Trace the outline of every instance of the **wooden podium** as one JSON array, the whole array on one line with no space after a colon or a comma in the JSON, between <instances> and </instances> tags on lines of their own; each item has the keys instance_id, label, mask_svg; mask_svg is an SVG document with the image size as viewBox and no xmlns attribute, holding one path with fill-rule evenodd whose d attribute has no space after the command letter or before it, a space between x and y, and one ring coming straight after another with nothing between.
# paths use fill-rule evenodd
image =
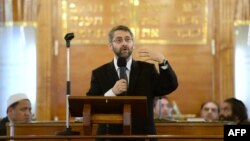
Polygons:
<instances>
[{"instance_id":1,"label":"wooden podium","mask_svg":"<svg viewBox=\"0 0 250 141\"><path fill-rule=\"evenodd\" d=\"M123 134L126 135L130 135L131 133L131 118L140 118L144 119L147 115L147 101L145 96L118 96L114 97L94 96L70 96L68 97L69 103L69 110L72 117L83 117L83 130L85 135L93 135L92 131L93 125L94 124L123 124Z\"/></svg>"}]
</instances>

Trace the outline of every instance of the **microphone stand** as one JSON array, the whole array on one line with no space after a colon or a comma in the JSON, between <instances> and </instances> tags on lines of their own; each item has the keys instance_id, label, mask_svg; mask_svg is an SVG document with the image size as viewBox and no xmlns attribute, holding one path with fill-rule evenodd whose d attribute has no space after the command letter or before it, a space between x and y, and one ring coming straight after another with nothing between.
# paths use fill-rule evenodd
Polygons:
<instances>
[{"instance_id":1,"label":"microphone stand","mask_svg":"<svg viewBox=\"0 0 250 141\"><path fill-rule=\"evenodd\" d=\"M68 98L70 95L70 43L71 39L75 38L74 37L74 33L70 33L66 34L64 39L66 40L67 54L66 53L67 57L67 76L66 80L67 78L66 87L66 130L61 132L57 132L57 135L80 135L80 132L72 131L70 126L69 117L69 105Z\"/></svg>"}]
</instances>

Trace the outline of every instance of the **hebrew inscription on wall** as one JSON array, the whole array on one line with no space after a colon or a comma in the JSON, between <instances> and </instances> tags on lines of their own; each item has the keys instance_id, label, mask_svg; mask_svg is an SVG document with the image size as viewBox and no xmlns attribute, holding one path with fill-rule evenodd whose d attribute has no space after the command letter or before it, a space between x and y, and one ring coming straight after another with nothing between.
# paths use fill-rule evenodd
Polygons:
<instances>
[{"instance_id":1,"label":"hebrew inscription on wall","mask_svg":"<svg viewBox=\"0 0 250 141\"><path fill-rule=\"evenodd\" d=\"M74 32L76 38L74 42L78 44L107 44L107 34L112 27L116 25L127 25L132 29L135 35L135 42L138 44L205 44L207 39L207 0L139 0L65 0L61 0L60 10L62 22L62 32L64 36L66 32Z\"/></svg>"}]
</instances>

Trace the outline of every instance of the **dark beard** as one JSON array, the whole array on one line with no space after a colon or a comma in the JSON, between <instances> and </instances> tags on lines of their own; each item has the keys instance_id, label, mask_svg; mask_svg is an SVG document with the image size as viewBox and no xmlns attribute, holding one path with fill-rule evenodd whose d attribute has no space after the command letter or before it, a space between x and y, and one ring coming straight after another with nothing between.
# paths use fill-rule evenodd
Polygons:
<instances>
[{"instance_id":1,"label":"dark beard","mask_svg":"<svg viewBox=\"0 0 250 141\"><path fill-rule=\"evenodd\" d=\"M115 54L117 55L115 56L122 57L123 57L127 59L131 56L132 52L132 50L129 50L129 48L127 53L122 53L122 50L120 50L118 51L113 49Z\"/></svg>"},{"instance_id":2,"label":"dark beard","mask_svg":"<svg viewBox=\"0 0 250 141\"><path fill-rule=\"evenodd\" d=\"M228 116L226 117L222 115L219 117L220 121L235 121L235 120L234 116Z\"/></svg>"}]
</instances>

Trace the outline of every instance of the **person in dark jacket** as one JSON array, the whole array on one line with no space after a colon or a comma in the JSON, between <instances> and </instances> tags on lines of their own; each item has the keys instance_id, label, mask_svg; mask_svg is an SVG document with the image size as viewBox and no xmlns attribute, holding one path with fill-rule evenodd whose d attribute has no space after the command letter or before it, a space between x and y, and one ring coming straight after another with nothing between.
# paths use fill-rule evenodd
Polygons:
<instances>
[{"instance_id":1,"label":"person in dark jacket","mask_svg":"<svg viewBox=\"0 0 250 141\"><path fill-rule=\"evenodd\" d=\"M146 96L147 98L147 115L144 119L140 119L132 118L132 134L136 134L140 135L144 134L156 134L156 131L154 123L153 110L153 105L154 97L159 96L167 95L171 93L177 89L178 85L177 77L168 60L160 53L155 52L146 48L141 49L138 51L138 55L141 60L134 60L132 57L132 53L135 47L134 44L134 37L132 31L126 26L120 25L112 28L109 34L109 48L114 52L114 57L112 61L105 64L97 68L92 71L91 82L89 90L86 95L89 96ZM98 125L97 134L123 134L122 125L111 125L113 124L105 125ZM124 77L120 78L120 67L119 61L125 58L126 76L128 79L127 81ZM155 63L150 63L146 61L152 61ZM132 139L135 140L141 140L139 139ZM115 140L114 138L109 140Z\"/></svg>"},{"instance_id":2,"label":"person in dark jacket","mask_svg":"<svg viewBox=\"0 0 250 141\"><path fill-rule=\"evenodd\" d=\"M17 94L12 95L8 98L7 105L7 116L2 119L1 118L0 125L0 134L1 136L5 136L7 135L7 131L6 124L9 123L23 123L30 122L31 120L32 115L31 112L31 103L27 96L25 94L21 93L17 93Z\"/></svg>"},{"instance_id":3,"label":"person in dark jacket","mask_svg":"<svg viewBox=\"0 0 250 141\"><path fill-rule=\"evenodd\" d=\"M227 98L229 99L225 99L221 107L220 114L220 120L223 121L230 122L234 122L234 123L239 125L242 124L248 124L250 125L249 119L248 118L247 109L245 105L241 100L234 98Z\"/></svg>"}]
</instances>

